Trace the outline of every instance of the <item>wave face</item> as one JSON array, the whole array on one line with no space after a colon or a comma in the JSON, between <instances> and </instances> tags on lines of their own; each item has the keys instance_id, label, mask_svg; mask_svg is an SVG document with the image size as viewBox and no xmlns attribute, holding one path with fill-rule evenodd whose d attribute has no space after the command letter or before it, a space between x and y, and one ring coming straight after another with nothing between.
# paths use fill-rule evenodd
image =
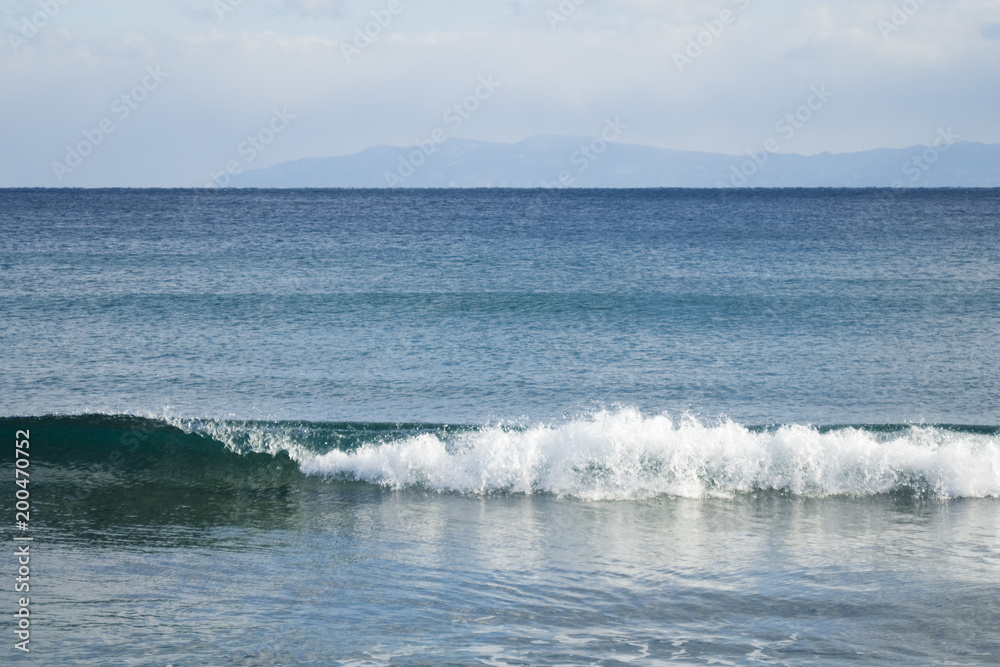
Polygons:
<instances>
[{"instance_id":1,"label":"wave face","mask_svg":"<svg viewBox=\"0 0 1000 667\"><path fill-rule=\"evenodd\" d=\"M476 427L372 424L159 419L120 416L0 418L0 429L32 428L34 441L44 437L44 445L34 447L35 463L71 470L76 484L143 483L221 489L295 484L308 480L371 484L392 489L420 488L440 492L470 494L543 493L589 500L628 500L667 496L694 498L770 492L810 497L904 494L946 498L1000 498L1000 428L989 427L892 425L818 427L799 425L748 427L732 422L706 424L694 419L644 415L634 409L599 412L562 423L530 426L501 424Z\"/></svg>"}]
</instances>

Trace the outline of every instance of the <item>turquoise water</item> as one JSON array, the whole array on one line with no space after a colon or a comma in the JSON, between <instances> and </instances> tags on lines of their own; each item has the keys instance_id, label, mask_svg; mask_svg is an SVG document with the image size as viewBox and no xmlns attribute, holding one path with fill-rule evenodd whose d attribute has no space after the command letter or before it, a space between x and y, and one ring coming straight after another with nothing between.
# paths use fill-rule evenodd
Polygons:
<instances>
[{"instance_id":1,"label":"turquoise water","mask_svg":"<svg viewBox=\"0 0 1000 667\"><path fill-rule=\"evenodd\" d=\"M1000 190L866 191L86 191L0 190L0 438L12 444L16 429L32 431L33 653L15 658L49 664L572 664L929 662L996 663L1000 656L1000 330ZM1 470L6 498L14 497L13 443ZM0 603L15 612L13 592Z\"/></svg>"}]
</instances>

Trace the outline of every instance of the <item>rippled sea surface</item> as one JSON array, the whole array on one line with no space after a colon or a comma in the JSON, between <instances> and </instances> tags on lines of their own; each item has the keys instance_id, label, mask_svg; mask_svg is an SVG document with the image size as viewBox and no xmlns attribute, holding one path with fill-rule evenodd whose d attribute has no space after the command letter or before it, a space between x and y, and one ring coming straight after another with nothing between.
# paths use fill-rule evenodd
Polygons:
<instances>
[{"instance_id":1,"label":"rippled sea surface","mask_svg":"<svg viewBox=\"0 0 1000 667\"><path fill-rule=\"evenodd\" d=\"M14 432L30 430L32 653L8 650L11 659L42 664L433 665L1000 663L1000 246L1000 190L586 191L148 191L0 190L0 438L3 497L14 499ZM7 592L0 606L13 619L18 594Z\"/></svg>"}]
</instances>

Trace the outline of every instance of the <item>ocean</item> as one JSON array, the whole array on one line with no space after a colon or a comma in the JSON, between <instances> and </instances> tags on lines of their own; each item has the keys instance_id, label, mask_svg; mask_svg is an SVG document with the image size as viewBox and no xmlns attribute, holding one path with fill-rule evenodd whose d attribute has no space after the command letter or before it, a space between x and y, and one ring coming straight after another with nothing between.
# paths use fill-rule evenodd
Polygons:
<instances>
[{"instance_id":1,"label":"ocean","mask_svg":"<svg viewBox=\"0 0 1000 667\"><path fill-rule=\"evenodd\" d=\"M121 665L313 665L999 664L1000 629L1000 190L66 190L0 190L0 473L8 531L2 663Z\"/></svg>"}]
</instances>

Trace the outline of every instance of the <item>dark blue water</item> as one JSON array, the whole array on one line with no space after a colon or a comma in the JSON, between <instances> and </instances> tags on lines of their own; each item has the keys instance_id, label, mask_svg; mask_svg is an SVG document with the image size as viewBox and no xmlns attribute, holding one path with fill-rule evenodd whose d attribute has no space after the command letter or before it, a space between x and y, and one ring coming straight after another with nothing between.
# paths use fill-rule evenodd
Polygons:
<instances>
[{"instance_id":1,"label":"dark blue water","mask_svg":"<svg viewBox=\"0 0 1000 667\"><path fill-rule=\"evenodd\" d=\"M4 378L16 391L4 392L0 408L6 414L91 411L163 411L187 415L359 421L477 422L489 418L548 419L613 404L731 418L743 422L875 423L912 421L999 424L1000 395L1000 195L995 191L799 191L719 194L694 191L472 192L165 192L7 191L0 200L2 271Z\"/></svg>"},{"instance_id":2,"label":"dark blue water","mask_svg":"<svg viewBox=\"0 0 1000 667\"><path fill-rule=\"evenodd\" d=\"M32 495L37 575L32 659L44 664L656 664L667 662L999 662L1000 493L1000 190L582 191L144 191L0 190L0 436L12 443L16 429L32 430ZM1 460L5 498L14 498L12 444Z\"/></svg>"}]
</instances>

